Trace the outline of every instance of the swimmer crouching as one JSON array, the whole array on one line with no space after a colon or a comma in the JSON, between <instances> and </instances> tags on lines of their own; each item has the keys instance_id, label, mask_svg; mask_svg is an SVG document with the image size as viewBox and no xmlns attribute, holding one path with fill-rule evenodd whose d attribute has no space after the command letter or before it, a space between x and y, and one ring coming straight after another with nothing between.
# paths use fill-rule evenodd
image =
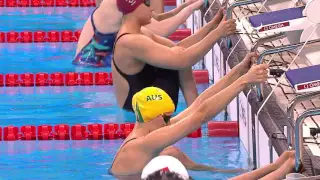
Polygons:
<instances>
[{"instance_id":1,"label":"swimmer crouching","mask_svg":"<svg viewBox=\"0 0 320 180\"><path fill-rule=\"evenodd\" d=\"M110 169L110 173L118 177L125 177L140 174L145 166L155 157L161 155L168 155L177 158L188 169L202 171L229 171L227 170L220 170L213 167L198 164L189 159L187 156L176 148L171 146L209 121L225 108L239 93L243 91L246 86L253 83L258 83L265 82L267 78L267 71L268 65L264 64L260 65L255 65L248 70L248 64L250 64L250 58L247 58L235 67L221 80L217 84L212 86L199 95L192 105L174 117L171 117L175 107L173 102L167 93L161 89L156 87L149 87L145 88L134 95L132 100L132 104L136 117L136 122L135 127L129 136L125 140L119 149L117 154Z\"/></svg>"}]
</instances>

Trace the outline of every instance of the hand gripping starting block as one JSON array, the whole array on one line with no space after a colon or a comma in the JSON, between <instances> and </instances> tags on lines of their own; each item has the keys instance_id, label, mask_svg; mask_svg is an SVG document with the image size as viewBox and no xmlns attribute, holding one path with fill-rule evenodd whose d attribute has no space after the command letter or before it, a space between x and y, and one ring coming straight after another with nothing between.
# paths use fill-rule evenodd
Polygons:
<instances>
[{"instance_id":1,"label":"hand gripping starting block","mask_svg":"<svg viewBox=\"0 0 320 180\"><path fill-rule=\"evenodd\" d=\"M289 70L285 73L286 75L287 80L288 80L292 87L294 87L295 91L298 93L310 92L315 91L320 91L320 65L314 65L316 66L311 66L297 69Z\"/></svg>"}]
</instances>

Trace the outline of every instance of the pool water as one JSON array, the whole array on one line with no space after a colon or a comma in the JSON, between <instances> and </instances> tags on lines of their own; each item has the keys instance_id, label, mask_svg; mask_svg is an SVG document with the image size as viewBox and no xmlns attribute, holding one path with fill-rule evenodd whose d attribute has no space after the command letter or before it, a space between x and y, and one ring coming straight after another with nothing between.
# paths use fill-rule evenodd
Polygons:
<instances>
[{"instance_id":1,"label":"pool water","mask_svg":"<svg viewBox=\"0 0 320 180\"><path fill-rule=\"evenodd\" d=\"M0 44L0 54L4 55L6 56L0 56L0 72L7 74L10 73L34 73L45 72L49 73L60 72L66 73L67 72L96 72L101 71L106 72L110 72L110 68L90 68L78 67L74 66L71 62L75 55L76 43L11 43L6 44Z\"/></svg>"},{"instance_id":2,"label":"pool water","mask_svg":"<svg viewBox=\"0 0 320 180\"><path fill-rule=\"evenodd\" d=\"M135 122L135 117L133 113L123 111L118 108L114 94L114 90L113 86L77 86L73 87L10 87L0 88L0 126L13 125L18 126L29 125L50 124L54 125L66 123L71 125L78 124L103 123L114 123ZM182 111L186 106L182 93L180 91L179 96L179 102L177 108L177 113ZM209 85L198 85L198 91L201 92ZM223 112L215 118L219 120L223 120Z\"/></svg>"},{"instance_id":3,"label":"pool water","mask_svg":"<svg viewBox=\"0 0 320 180\"><path fill-rule=\"evenodd\" d=\"M58 30L60 31L65 30L75 30L82 29L84 23L88 18L93 11L93 7L87 7L83 8L79 7L75 8L57 7L34 8L22 7L17 8L1 8L0 15L0 20L2 24L5 24L5 26L0 26L0 31L8 31L12 30L16 31L37 30L49 31L50 30Z\"/></svg>"},{"instance_id":4,"label":"pool water","mask_svg":"<svg viewBox=\"0 0 320 180\"><path fill-rule=\"evenodd\" d=\"M111 123L135 122L134 114L124 112L117 107L112 86L77 86L75 87L0 87L0 127L11 125L16 126L50 124L48 125L65 124L72 125L76 124ZM0 141L0 180L25 179L114 179L107 171L122 140L115 140L93 141L85 140L83 141L24 141L8 142ZM77 67L71 64L76 48L76 43L17 43L13 44L3 43L0 46L0 74L16 73L20 74L25 73L52 72L98 72L105 71L110 72L110 68L91 68ZM6 32L11 30L20 31L29 30L33 31L40 30L77 30L81 28L92 11L92 8L0 8L0 21L7 26L0 27L0 31ZM194 139L186 138L178 142L176 146L198 163L203 163L219 168L247 168L247 154L238 138L210 138L206 136L206 126L203 125L203 137ZM237 174L228 174L190 171L191 176L195 179L226 179ZM182 93L180 91L177 113L182 111L186 106ZM200 93L210 85L197 85ZM224 120L224 114L220 113L214 120L219 121Z\"/></svg>"},{"instance_id":5,"label":"pool water","mask_svg":"<svg viewBox=\"0 0 320 180\"><path fill-rule=\"evenodd\" d=\"M117 149L121 144L122 140L106 141L50 141L16 142L2 142L0 149L0 179L22 179L26 180L43 179L116 179L107 173L107 169L111 166L112 161ZM246 152L240 143L238 138L204 138L197 139L186 138L178 142L176 146L198 163L209 165L219 168L231 169L240 167L247 168L246 157ZM231 174L204 172L189 171L190 175L195 179L208 180L223 180L234 176L237 174Z\"/></svg>"}]
</instances>

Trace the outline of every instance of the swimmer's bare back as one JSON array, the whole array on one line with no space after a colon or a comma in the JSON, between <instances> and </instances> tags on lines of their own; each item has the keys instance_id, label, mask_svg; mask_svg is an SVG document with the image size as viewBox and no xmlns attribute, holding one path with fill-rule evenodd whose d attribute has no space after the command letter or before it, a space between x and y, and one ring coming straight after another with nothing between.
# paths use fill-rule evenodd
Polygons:
<instances>
[{"instance_id":1,"label":"swimmer's bare back","mask_svg":"<svg viewBox=\"0 0 320 180\"><path fill-rule=\"evenodd\" d=\"M151 159L160 154L160 152L155 154L154 151L142 150L139 145L139 144L143 142L143 137L135 137L137 136L133 131L126 139L122 145L119 149L115 157L114 161L110 170L111 173L118 178L122 177L124 179L127 177L136 177L134 176L140 177L141 175L142 170L145 166L147 163L151 161Z\"/></svg>"},{"instance_id":2,"label":"swimmer's bare back","mask_svg":"<svg viewBox=\"0 0 320 180\"><path fill-rule=\"evenodd\" d=\"M143 30L140 34L132 33L124 33L130 30L123 29L119 31L118 36L116 40L114 48L115 48L114 53L112 67L113 78L113 82L115 85L115 92L117 100L119 106L127 110L131 110L131 100L129 104L127 97L133 95L133 91L138 91L145 87L150 86L153 82L155 77L150 76L155 76L154 71L155 73L156 69L145 63L136 59L132 58L130 50L125 47L125 43L123 43L123 39L129 36L147 36L151 39L150 34L144 33ZM130 86L131 82L133 84Z\"/></svg>"},{"instance_id":3,"label":"swimmer's bare back","mask_svg":"<svg viewBox=\"0 0 320 180\"><path fill-rule=\"evenodd\" d=\"M122 13L117 10L116 1L114 0L103 0L93 15L93 19L95 23L96 27L99 31L100 32L105 34L117 32L120 28L121 24ZM84 25L78 42L76 53L77 55L81 50L82 48L88 44L88 43L92 38L94 34L93 26L92 25L91 21L91 17L88 17L88 19ZM105 10L108 9L107 11Z\"/></svg>"}]
</instances>

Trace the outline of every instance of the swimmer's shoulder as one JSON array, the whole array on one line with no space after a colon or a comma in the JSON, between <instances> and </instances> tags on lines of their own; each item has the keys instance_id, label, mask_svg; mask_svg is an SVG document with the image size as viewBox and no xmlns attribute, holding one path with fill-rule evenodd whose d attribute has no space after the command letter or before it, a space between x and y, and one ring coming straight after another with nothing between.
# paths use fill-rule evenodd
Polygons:
<instances>
[{"instance_id":1,"label":"swimmer's shoulder","mask_svg":"<svg viewBox=\"0 0 320 180\"><path fill-rule=\"evenodd\" d=\"M152 31L145 27L141 27L141 31L142 35L146 36L152 39L154 39L155 35Z\"/></svg>"},{"instance_id":2,"label":"swimmer's shoulder","mask_svg":"<svg viewBox=\"0 0 320 180\"><path fill-rule=\"evenodd\" d=\"M153 36L150 34L147 35L143 34L136 34L118 33L120 34L117 38L117 44L119 44L124 47L130 49L144 49L144 47L153 42ZM120 37L121 36L123 37Z\"/></svg>"}]
</instances>

